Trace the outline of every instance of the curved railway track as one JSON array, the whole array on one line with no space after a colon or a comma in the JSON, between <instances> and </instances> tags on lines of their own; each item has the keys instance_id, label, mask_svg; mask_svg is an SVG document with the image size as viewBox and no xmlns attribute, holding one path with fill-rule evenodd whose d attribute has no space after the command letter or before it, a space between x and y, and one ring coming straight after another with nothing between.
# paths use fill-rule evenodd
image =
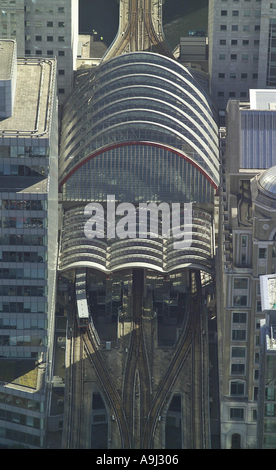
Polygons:
<instances>
[{"instance_id":1,"label":"curved railway track","mask_svg":"<svg viewBox=\"0 0 276 470\"><path fill-rule=\"evenodd\" d=\"M191 415L191 448L208 448L207 428L204 405L205 405L203 394L205 381L203 360L204 350L204 343L202 343L202 320L200 272L190 272L190 284L191 288L189 312L174 354L169 366L159 384L154 396L151 389L151 380L146 349L143 327L143 304L144 273L142 269L133 269L133 325L129 350L124 375L122 394L122 398L115 386L104 362L92 329L88 329L83 333L79 335L79 346L86 351L88 357L93 365L106 396L108 402L116 419L121 439L121 449L153 449L155 432L159 417L164 411L164 406L187 359L192 362L191 383L191 410L187 410ZM82 362L79 358L79 370L72 368L71 387L71 405L76 403L76 398L73 398L76 393L80 404L82 399L82 385L73 385L74 380L82 381ZM81 429L81 412L82 406L80 405L78 412L73 408L70 420L71 430ZM80 433L74 433L66 447L76 448L81 446L81 440ZM73 360L77 360L74 352Z\"/></svg>"},{"instance_id":2,"label":"curved railway track","mask_svg":"<svg viewBox=\"0 0 276 470\"><path fill-rule=\"evenodd\" d=\"M87 354L96 371L102 386L106 394L109 403L112 408L113 406L114 414L116 417L117 422L121 438L122 446L123 449L127 449L131 448L131 443L129 435L128 425L126 419L125 413L120 396L107 370L101 355L100 351L98 349L96 341L90 329L88 329L83 335L84 346Z\"/></svg>"},{"instance_id":3,"label":"curved railway track","mask_svg":"<svg viewBox=\"0 0 276 470\"><path fill-rule=\"evenodd\" d=\"M120 28L114 42L107 52L103 59L104 60L120 55L124 53L139 51L150 51L173 58L174 57L170 48L167 44L163 35L162 30L156 32L152 17L152 12L153 4L152 0L129 0L127 8L124 4L120 8L120 13L122 17L125 13L125 18L122 18ZM159 12L159 16L158 20L161 22L161 16Z\"/></svg>"}]
</instances>

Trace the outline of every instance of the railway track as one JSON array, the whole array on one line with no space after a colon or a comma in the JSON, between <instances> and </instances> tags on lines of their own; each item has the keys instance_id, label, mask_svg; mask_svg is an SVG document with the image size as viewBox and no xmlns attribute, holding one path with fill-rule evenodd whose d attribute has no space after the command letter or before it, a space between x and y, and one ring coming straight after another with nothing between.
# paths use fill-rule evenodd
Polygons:
<instances>
[{"instance_id":1,"label":"railway track","mask_svg":"<svg viewBox=\"0 0 276 470\"><path fill-rule=\"evenodd\" d=\"M129 435L128 425L126 418L124 408L121 399L117 390L107 370L101 355L100 351L98 349L96 341L90 329L88 329L83 335L84 347L89 358L95 369L104 391L106 395L108 401L114 412L118 426L120 435L121 437L122 449L127 449L131 448L131 443Z\"/></svg>"},{"instance_id":2,"label":"railway track","mask_svg":"<svg viewBox=\"0 0 276 470\"><path fill-rule=\"evenodd\" d=\"M83 385L82 376L82 362L79 351L85 351L96 372L110 406L116 419L121 440L121 449L154 449L155 432L159 417L163 412L164 406L188 357L192 361L191 394L191 422L192 448L208 448L208 419L206 415L204 396L206 380L204 373L204 342L202 338L203 319L201 305L201 289L199 272L190 273L190 280L191 290L189 312L175 352L167 370L160 382L154 396L151 389L151 380L145 343L143 327L143 269L133 269L133 325L130 344L123 382L122 398L115 386L106 367L92 330L88 329L83 333L76 332L76 349L71 351L71 359L75 368L72 368L71 377L71 397L70 406L72 407L70 419L71 437L67 444L68 448L80 448L82 444L80 430L81 430Z\"/></svg>"},{"instance_id":3,"label":"railway track","mask_svg":"<svg viewBox=\"0 0 276 470\"><path fill-rule=\"evenodd\" d=\"M152 18L153 12L153 0L128 0L128 3L121 3L120 12L121 21L118 33L112 45L107 52L103 59L104 60L120 55L124 53L139 51L150 51L174 58L172 52L166 42L161 28L161 14L160 5L158 8L158 15L157 22L159 25L158 32Z\"/></svg>"},{"instance_id":4,"label":"railway track","mask_svg":"<svg viewBox=\"0 0 276 470\"><path fill-rule=\"evenodd\" d=\"M134 269L133 274L133 327L130 346L126 368L124 376L124 380L123 401L125 405L126 414L131 432L132 448L136 448L141 449L142 441L142 437L145 432L145 417L147 417L148 411L150 406L151 394L150 378L143 331L142 319L143 307L142 303L143 293L143 269ZM136 411L138 406L139 412Z\"/></svg>"}]
</instances>

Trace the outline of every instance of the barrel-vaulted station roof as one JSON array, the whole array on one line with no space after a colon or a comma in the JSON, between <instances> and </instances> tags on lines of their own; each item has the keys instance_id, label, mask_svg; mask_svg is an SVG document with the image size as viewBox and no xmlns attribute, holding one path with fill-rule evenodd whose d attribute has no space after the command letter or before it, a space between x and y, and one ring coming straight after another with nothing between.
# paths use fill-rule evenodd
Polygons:
<instances>
[{"instance_id":1,"label":"barrel-vaulted station roof","mask_svg":"<svg viewBox=\"0 0 276 470\"><path fill-rule=\"evenodd\" d=\"M140 248L140 254L134 255L133 240L117 242L116 254L107 267L105 242L99 240L88 248L88 241L80 238L80 227L73 232L78 217L83 217L80 207L92 201L105 202L108 195L114 195L117 202L129 202L133 204L155 202L212 204L219 181L218 130L212 101L196 81L190 71L173 59L149 52L134 52L121 55L105 62L92 71L84 70L64 108L62 126L60 156L60 186L67 211L64 221L64 242L60 262L61 269L68 269L68 265L85 262L99 265L102 270L117 269L121 262L115 260L116 256L130 260L133 254L133 262L140 263L145 249L150 258L149 265L158 267L159 271L167 271L185 262L173 255L164 258L163 242L155 246ZM204 233L204 226L211 223L207 214L196 212L195 216L196 224L201 217L204 221L201 226L201 239L190 258L201 260L211 259L212 241ZM147 240L139 240L140 245L154 242ZM74 233L79 242L73 243ZM122 252L127 249L129 243L129 254Z\"/></svg>"},{"instance_id":2,"label":"barrel-vaulted station roof","mask_svg":"<svg viewBox=\"0 0 276 470\"><path fill-rule=\"evenodd\" d=\"M103 154L107 155L110 149L116 147L136 145L142 142L147 142L149 147L159 145L160 150L166 151L187 161L203 175L202 184L207 186L199 189L208 192L208 185L204 180L208 181L215 189L219 183L218 135L212 102L201 89L189 71L174 60L152 53L136 52L119 56L104 63L82 78L65 106L61 140L60 181L65 198L78 196L72 189L73 181L68 185L74 174L84 170L93 171L90 175L93 183L93 174L98 182L99 172L104 171L93 162L90 166L86 163ZM79 200L94 200L94 194L87 194L87 198L79 196ZM156 179L160 176L161 167L154 170ZM105 167L105 178L109 178L106 172L106 161L102 160ZM123 191L123 186L119 185L118 191ZM109 176L114 181L114 174ZM88 165L81 171L83 165ZM108 159L115 158L108 155ZM187 198L187 187L185 191Z\"/></svg>"}]
</instances>

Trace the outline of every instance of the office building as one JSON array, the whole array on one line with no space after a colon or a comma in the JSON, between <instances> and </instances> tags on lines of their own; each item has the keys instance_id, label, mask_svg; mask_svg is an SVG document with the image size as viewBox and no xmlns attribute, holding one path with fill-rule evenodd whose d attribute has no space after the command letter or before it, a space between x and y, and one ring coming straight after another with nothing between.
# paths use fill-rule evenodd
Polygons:
<instances>
[{"instance_id":1,"label":"office building","mask_svg":"<svg viewBox=\"0 0 276 470\"><path fill-rule=\"evenodd\" d=\"M73 72L76 68L78 41L78 0L72 0L68 1L64 0L57 2L53 0L38 0L34 2L31 0L0 0L1 13L0 30L0 37L4 38L13 38L17 40L18 48L18 57L30 57L57 58L57 83L59 103L62 104L67 94L71 91L73 83Z\"/></svg>"},{"instance_id":2,"label":"office building","mask_svg":"<svg viewBox=\"0 0 276 470\"><path fill-rule=\"evenodd\" d=\"M274 169L270 169L276 162L276 115L275 110L276 93L271 90L250 90L250 103L246 104L235 100L230 100L227 105L226 122L226 130L221 129L221 154L220 235L219 239L220 271L217 276L218 320L220 333L221 419L221 448L254 448L257 444L257 410L260 344L260 320L264 318L261 303L260 276L275 272L275 200L273 182Z\"/></svg>"},{"instance_id":3,"label":"office building","mask_svg":"<svg viewBox=\"0 0 276 470\"><path fill-rule=\"evenodd\" d=\"M275 314L276 304L276 275L269 275L261 276L260 280L261 286L261 296L262 310L266 317L261 322L261 338L260 349L259 382L258 411L258 449L276 449L276 318ZM275 191L273 189L272 194L273 199L275 199ZM274 212L275 210L275 200L274 201ZM275 166L273 171L275 175ZM275 176L273 177L275 185Z\"/></svg>"},{"instance_id":4,"label":"office building","mask_svg":"<svg viewBox=\"0 0 276 470\"><path fill-rule=\"evenodd\" d=\"M208 27L209 47L209 59L210 89L213 99L221 110L225 110L228 99L236 99L249 101L249 88L258 88L275 87L276 83L275 78L276 6L275 2L256 0L209 0L209 23Z\"/></svg>"},{"instance_id":5,"label":"office building","mask_svg":"<svg viewBox=\"0 0 276 470\"><path fill-rule=\"evenodd\" d=\"M11 446L17 443L30 447L43 447L45 443L45 434L47 407L47 385L50 380L53 343L55 306L58 220L57 213L58 132L57 126L56 73L56 61L47 59L17 59L15 40L1 40L0 57L1 66L0 85L0 107L1 111L0 134L0 280L0 445Z\"/></svg>"}]
</instances>

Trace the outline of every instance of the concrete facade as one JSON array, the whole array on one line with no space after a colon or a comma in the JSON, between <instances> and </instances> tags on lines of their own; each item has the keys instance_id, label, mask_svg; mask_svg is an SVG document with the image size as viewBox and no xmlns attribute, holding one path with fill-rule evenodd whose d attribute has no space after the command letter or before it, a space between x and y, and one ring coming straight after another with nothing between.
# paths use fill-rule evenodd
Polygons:
<instances>
[{"instance_id":1,"label":"concrete facade","mask_svg":"<svg viewBox=\"0 0 276 470\"><path fill-rule=\"evenodd\" d=\"M0 0L2 20L0 23L0 37L7 38L16 38L18 46L18 57L23 57L27 56L49 58L57 58L57 85L59 102L61 105L72 88L73 80L73 72L76 68L76 64L78 43L78 0L70 0L70 2L63 0L57 2L53 0L38 0L34 2L30 0Z\"/></svg>"},{"instance_id":2,"label":"concrete facade","mask_svg":"<svg viewBox=\"0 0 276 470\"><path fill-rule=\"evenodd\" d=\"M220 222L219 250L221 263L220 276L223 286L217 294L221 308L219 313L220 350L221 448L254 448L257 444L257 409L259 370L260 338L260 322L264 317L261 305L260 276L275 272L275 250L273 238L275 233L275 209L271 205L265 206L262 194L258 194L258 183L265 168L269 168L276 162L275 147L268 143L275 138L275 111L254 109L249 105L229 100L226 117L226 130L221 129L221 156L222 160L221 173ZM255 151L252 156L251 138L255 146Z\"/></svg>"},{"instance_id":3,"label":"concrete facade","mask_svg":"<svg viewBox=\"0 0 276 470\"><path fill-rule=\"evenodd\" d=\"M209 0L209 58L210 90L214 100L220 109L225 109L228 99L234 99L249 100L249 88L264 88L268 86L275 86L274 75L274 43L275 39L274 24L276 16L275 2L261 1Z\"/></svg>"}]
</instances>

